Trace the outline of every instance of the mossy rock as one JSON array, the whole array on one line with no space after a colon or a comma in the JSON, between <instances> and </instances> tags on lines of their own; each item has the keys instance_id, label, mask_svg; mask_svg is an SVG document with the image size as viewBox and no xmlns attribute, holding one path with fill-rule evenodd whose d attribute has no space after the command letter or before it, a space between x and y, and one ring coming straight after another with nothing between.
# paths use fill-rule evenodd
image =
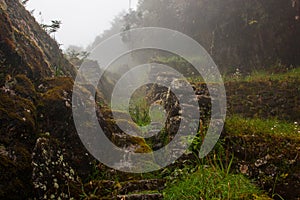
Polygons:
<instances>
[{"instance_id":1,"label":"mossy rock","mask_svg":"<svg viewBox=\"0 0 300 200\"><path fill-rule=\"evenodd\" d=\"M14 85L13 89L16 93L18 95L22 97L30 100L34 102L38 101L37 100L37 93L35 89L35 87L31 81L26 75L18 75L14 77L15 81L15 87Z\"/></svg>"},{"instance_id":2,"label":"mossy rock","mask_svg":"<svg viewBox=\"0 0 300 200\"><path fill-rule=\"evenodd\" d=\"M50 120L52 124L46 124L46 127L51 126L56 122L62 122L66 123L71 121L71 97L72 93L73 83L72 79L68 78L54 78L52 79L47 79L40 84L40 90L44 91L46 92L41 93L41 99L38 106L39 114L47 117L48 121Z\"/></svg>"},{"instance_id":3,"label":"mossy rock","mask_svg":"<svg viewBox=\"0 0 300 200\"><path fill-rule=\"evenodd\" d=\"M152 151L152 150L146 142L145 139L138 137L130 137L129 136L128 141L133 144L137 144L138 145L136 149L135 148L135 153L151 153Z\"/></svg>"},{"instance_id":4,"label":"mossy rock","mask_svg":"<svg viewBox=\"0 0 300 200\"><path fill-rule=\"evenodd\" d=\"M41 93L41 97L39 101L38 110L39 116L38 121L41 128L40 129L42 133L48 132L51 138L59 140L63 144L67 152L68 156L66 158L72 167L77 171L79 176L84 179L88 176L92 168L91 163L94 158L88 153L86 149L83 145L79 137L73 120L72 111L72 99L73 81L71 78L61 77L52 78L46 79L40 83L40 88L38 89ZM89 95L89 90L85 92Z\"/></svg>"},{"instance_id":5,"label":"mossy rock","mask_svg":"<svg viewBox=\"0 0 300 200\"><path fill-rule=\"evenodd\" d=\"M38 138L32 154L32 162L33 170L32 179L34 187L35 197L38 199L56 199L80 199L81 189L82 183L76 172L70 165L67 158L69 153L65 149L65 145L59 141L55 139L51 138Z\"/></svg>"},{"instance_id":6,"label":"mossy rock","mask_svg":"<svg viewBox=\"0 0 300 200\"><path fill-rule=\"evenodd\" d=\"M118 119L124 120L131 119L131 117L128 113L124 111L118 110L110 111L112 110L108 108L105 108L101 109L101 112L105 118L109 118L113 119L115 115L116 116L118 117Z\"/></svg>"},{"instance_id":7,"label":"mossy rock","mask_svg":"<svg viewBox=\"0 0 300 200\"><path fill-rule=\"evenodd\" d=\"M20 199L20 197L27 199L27 198L32 196L32 185L30 181L32 172L31 163L31 153L27 149L28 147L20 143L15 144L6 148L7 153L6 155L0 154L0 199Z\"/></svg>"},{"instance_id":8,"label":"mossy rock","mask_svg":"<svg viewBox=\"0 0 300 200\"><path fill-rule=\"evenodd\" d=\"M31 163L31 152L33 148L37 134L38 127L36 123L37 119L37 112L34 103L37 96L34 88L30 80L24 75L18 75L13 78L12 77L13 83L9 89L0 91L0 121L1 125L0 134L0 142L2 149L0 156L0 199L13 199L28 198L32 196L32 185L30 181L32 172Z\"/></svg>"},{"instance_id":9,"label":"mossy rock","mask_svg":"<svg viewBox=\"0 0 300 200\"><path fill-rule=\"evenodd\" d=\"M15 95L11 95L0 91L0 118L1 126L0 133L1 131L0 141L8 144L16 140L20 140L24 139L32 142L36 136L35 135L37 129L36 122L36 109L31 101Z\"/></svg>"},{"instance_id":10,"label":"mossy rock","mask_svg":"<svg viewBox=\"0 0 300 200\"><path fill-rule=\"evenodd\" d=\"M126 131L126 130L121 130L117 125L118 122L119 123L123 126L121 127L126 127L128 132L129 131L134 131L136 135L137 132L138 133L142 134L138 126L134 123L130 122L126 120L117 120L117 123L115 120L109 119L110 120L105 120L104 129L108 129L109 133L111 141L116 145L121 148L132 146L136 147L135 148L134 152L139 153L147 153L152 152L152 149L151 149L143 138L129 135Z\"/></svg>"}]
</instances>

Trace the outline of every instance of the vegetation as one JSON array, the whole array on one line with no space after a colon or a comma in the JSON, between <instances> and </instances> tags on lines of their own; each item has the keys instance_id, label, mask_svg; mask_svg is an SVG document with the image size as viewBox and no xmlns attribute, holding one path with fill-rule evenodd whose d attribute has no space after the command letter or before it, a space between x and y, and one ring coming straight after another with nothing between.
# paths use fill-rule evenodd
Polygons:
<instances>
[{"instance_id":1,"label":"vegetation","mask_svg":"<svg viewBox=\"0 0 300 200\"><path fill-rule=\"evenodd\" d=\"M114 33L140 27L157 26L174 29L189 35L203 45L221 68L226 88L228 113L221 137L208 156L202 159L198 155L206 134L208 127L212 98L203 79L191 65L184 59L166 52L152 50L132 56L132 63L124 63L126 59L113 63L113 70L104 72L108 76L100 80L101 87L96 89L90 85L80 86L84 96L97 101L92 113L98 117L99 125L113 144L127 152L149 154L159 161L154 152L170 143L178 131L184 115L179 100L168 88L154 84L139 88L131 97L128 113L124 108L124 99L120 99L113 111L109 104L114 85L124 73L130 70L130 64L136 64L142 61L167 65L186 75L196 93L202 118L196 121L199 125L194 129L198 132L191 145L179 159L163 169L145 174L132 174L112 169L94 159L80 141L74 122L72 109L87 105L81 101L81 95L72 102L74 80L76 73L74 66L79 66L85 61L98 69L98 62L87 59L89 54L85 49L72 45L63 55L55 41L48 35L56 32L61 27L61 21L54 19L50 25L41 24L43 30L23 7L28 0L19 1L15 0L6 1L0 0L0 96L0 199L128 199L127 195L133 195L142 200L148 195L160 200L164 195L164 199L252 199L256 200L279 199L299 199L300 145L300 88L299 32L299 0L293 0L292 5L283 0L245 0L210 0L156 0L150 1L140 0L137 9L119 15L112 23L112 27L96 39L89 50ZM121 167L135 169L129 153L118 163ZM119 127L143 134L153 132L157 134L149 138L133 137ZM144 168L159 165L141 160ZM82 116L90 116L89 109L82 109ZM196 106L187 106L192 111L198 112ZM178 80L178 90L184 89ZM157 78L168 78L161 75L156 73ZM100 151L110 156L111 151ZM127 43L130 38L124 37L123 42ZM119 119L114 118L113 113L118 115ZM91 120L85 123L92 126Z\"/></svg>"},{"instance_id":2,"label":"vegetation","mask_svg":"<svg viewBox=\"0 0 300 200\"><path fill-rule=\"evenodd\" d=\"M241 174L229 174L225 172L219 168L214 168L210 166L200 166L195 172L191 172L186 169L183 169L183 176L169 183L164 191L164 195L165 199L169 200L186 199L192 199L196 200L201 199L259 199L264 200L271 199L264 195L262 191L250 181ZM177 173L178 170L174 172Z\"/></svg>"},{"instance_id":3,"label":"vegetation","mask_svg":"<svg viewBox=\"0 0 300 200\"><path fill-rule=\"evenodd\" d=\"M265 120L257 118L245 118L235 115L236 116L228 117L226 120L226 126L225 128L230 134L235 135L243 134L252 135L257 135L267 137L267 135L277 136L282 137L289 137L294 138L292 137L300 138L300 128L297 121L293 123L291 122L286 122L274 119L265 119Z\"/></svg>"},{"instance_id":4,"label":"vegetation","mask_svg":"<svg viewBox=\"0 0 300 200\"><path fill-rule=\"evenodd\" d=\"M237 70L233 73L229 75L229 74L223 76L225 82L233 81L237 81L242 82L242 81L249 82L258 82L267 80L272 81L289 81L298 80L300 76L300 67L290 68L292 69L287 69L283 66L282 65L278 65L273 68L271 68L268 70L255 70L248 74L243 74L238 70ZM277 71L280 70L279 72Z\"/></svg>"},{"instance_id":5,"label":"vegetation","mask_svg":"<svg viewBox=\"0 0 300 200\"><path fill-rule=\"evenodd\" d=\"M57 32L60 27L62 22L59 20L52 20L50 25L45 24L41 24L41 27L49 34L51 34Z\"/></svg>"},{"instance_id":6,"label":"vegetation","mask_svg":"<svg viewBox=\"0 0 300 200\"><path fill-rule=\"evenodd\" d=\"M299 33L299 17L295 19L299 11L299 1L294 1L293 6L289 1L277 0L266 1L262 0L254 1L248 0L244 2L237 0L224 1L220 0L209 1L203 0L198 1L194 0L185 2L178 0L170 0L162 1L158 0L150 1L140 0L136 11L132 11L125 15L116 18L111 29L106 31L103 35L98 37L92 45L94 47L117 30L120 31L138 27L162 27L180 31L190 36L201 44L211 55L223 73L234 73L237 68L244 73L248 73L255 70L267 69L279 61L285 66L295 66L299 65L299 57L297 55L299 44L299 40L297 40ZM123 24L123 28L120 28L120 24Z\"/></svg>"}]
</instances>

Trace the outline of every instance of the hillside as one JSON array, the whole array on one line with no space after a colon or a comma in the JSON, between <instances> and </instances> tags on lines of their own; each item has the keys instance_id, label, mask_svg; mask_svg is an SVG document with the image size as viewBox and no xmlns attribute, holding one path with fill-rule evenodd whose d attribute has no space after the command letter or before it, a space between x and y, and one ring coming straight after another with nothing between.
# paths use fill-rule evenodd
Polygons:
<instances>
[{"instance_id":1,"label":"hillside","mask_svg":"<svg viewBox=\"0 0 300 200\"><path fill-rule=\"evenodd\" d=\"M224 77L227 94L227 103L228 113L224 129L220 139L211 153L203 159L199 159L198 154L208 127L212 99L205 83L198 77L193 77L190 82L197 97L197 103L201 107L199 111L204 117L196 120L197 126L187 130L197 129L197 136L190 147L177 161L162 169L149 173L127 173L110 168L96 160L88 151L80 139L75 124L72 109L85 105L81 97L72 102L72 97L78 92L85 97L92 97L96 119L108 139L117 147L125 151L139 154L148 153L154 162L143 162L143 167L158 167L159 159L173 159L167 156L157 158L153 152L170 143L176 134L181 122L181 108L177 97L166 88L154 84L150 86L140 88L132 98L131 116L120 110L112 110L106 99L120 74L108 74L115 77L103 80L102 87L96 88L90 84L85 84L74 90L74 80L78 71L66 58L56 41L47 34L18 0L0 0L0 176L0 199L217 199L287 199L296 200L300 198L300 85L299 68L293 67L285 72L267 73L259 72L263 77L251 75L243 77ZM149 107L150 102L165 110L167 123L163 124L153 124L162 127L157 135L146 139L126 134L118 125L122 124L130 130L140 130L138 125L150 124ZM141 170L130 158L124 156L123 160L116 164L121 169ZM157 79L171 79L167 74L156 74ZM178 88L185 92L180 79L176 79ZM184 105L192 111L198 111L194 106ZM114 120L114 113L120 114L121 119ZM109 156L113 155L109 150L100 152ZM176 68L183 63L170 63ZM87 119L83 126L92 126ZM89 110L83 110L82 115L89 114ZM133 117L135 124L128 120ZM157 118L162 116L153 112ZM190 103L196 100L188 99Z\"/></svg>"},{"instance_id":2,"label":"hillside","mask_svg":"<svg viewBox=\"0 0 300 200\"><path fill-rule=\"evenodd\" d=\"M0 199L21 199L50 197L50 193L57 198L69 194L68 198L78 199L81 192L81 179L85 179L91 171L93 158L88 153L79 140L73 121L71 104L73 85L73 80L76 75L76 70L65 58L57 43L45 32L25 8L16 0L1 2L0 22L1 26L0 43L0 86L0 120L1 124L0 139ZM106 123L103 118L101 123ZM85 91L87 95L90 91Z\"/></svg>"}]
</instances>

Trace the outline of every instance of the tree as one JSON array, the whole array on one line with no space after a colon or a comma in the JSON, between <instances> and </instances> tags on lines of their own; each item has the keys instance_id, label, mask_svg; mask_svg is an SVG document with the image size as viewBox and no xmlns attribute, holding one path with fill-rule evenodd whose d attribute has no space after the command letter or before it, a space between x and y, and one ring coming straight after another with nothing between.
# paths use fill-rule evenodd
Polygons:
<instances>
[{"instance_id":1,"label":"tree","mask_svg":"<svg viewBox=\"0 0 300 200\"><path fill-rule=\"evenodd\" d=\"M62 23L60 20L52 20L50 25L45 24L41 24L41 27L49 34L51 34L57 32L60 27ZM54 36L55 38L55 35Z\"/></svg>"},{"instance_id":2,"label":"tree","mask_svg":"<svg viewBox=\"0 0 300 200\"><path fill-rule=\"evenodd\" d=\"M22 2L22 6L23 4L25 6L29 0L22 0L21 4Z\"/></svg>"},{"instance_id":3,"label":"tree","mask_svg":"<svg viewBox=\"0 0 300 200\"><path fill-rule=\"evenodd\" d=\"M90 54L81 47L76 46L72 45L70 45L66 51L65 54L67 58L72 64L78 68L80 67L83 62L89 55Z\"/></svg>"},{"instance_id":4,"label":"tree","mask_svg":"<svg viewBox=\"0 0 300 200\"><path fill-rule=\"evenodd\" d=\"M224 72L233 72L238 68L243 72L250 71L254 69L268 68L279 61L286 66L294 65L292 66L300 65L300 25L299 20L300 4L300 0L292 0L292 5L290 1L282 0L226 0L190 0L186 1L178 0L140 0L136 11L131 11L118 19L118 28L114 27L104 33L110 33L111 29L120 31L120 24L124 23L122 31L137 27L160 27L173 29L185 33L200 43L211 55L219 67Z\"/></svg>"}]
</instances>

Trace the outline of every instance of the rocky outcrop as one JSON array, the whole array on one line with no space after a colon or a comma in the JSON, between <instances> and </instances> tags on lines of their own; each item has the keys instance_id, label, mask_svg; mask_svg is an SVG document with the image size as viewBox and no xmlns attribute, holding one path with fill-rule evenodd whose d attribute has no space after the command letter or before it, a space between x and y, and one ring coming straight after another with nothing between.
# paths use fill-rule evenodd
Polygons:
<instances>
[{"instance_id":1,"label":"rocky outcrop","mask_svg":"<svg viewBox=\"0 0 300 200\"><path fill-rule=\"evenodd\" d=\"M73 84L76 73L75 68L64 57L58 45L40 26L18 0L0 0L0 125L0 199L79 199L82 192L82 184L90 174L93 167L94 159L87 151L80 140L75 127L72 114L72 100ZM128 137L117 126L112 117L111 112L106 105L98 102L104 102L103 95L98 90L96 108L99 122L113 142L123 149L128 146L136 152L150 152L151 150L142 138ZM85 95L90 95L94 88L90 86L82 88Z\"/></svg>"},{"instance_id":2,"label":"rocky outcrop","mask_svg":"<svg viewBox=\"0 0 300 200\"><path fill-rule=\"evenodd\" d=\"M34 189L34 196L38 199L79 199L81 192L81 187L82 183L80 179L77 175L75 171L65 159L64 155L68 154L67 150L64 146L59 144L60 142L53 139L48 135L38 139L32 154L32 165L33 169L32 176L32 182Z\"/></svg>"},{"instance_id":3,"label":"rocky outcrop","mask_svg":"<svg viewBox=\"0 0 300 200\"><path fill-rule=\"evenodd\" d=\"M14 76L18 74L24 74L29 78L33 80L38 80L44 77L52 77L57 69L59 67L64 75L75 77L76 75L76 70L64 57L58 45L40 26L26 9L16 0L9 1L2 0L1 3L0 22L1 26L0 35L0 56L1 62L5 64L6 69L1 69L1 86L3 83L4 75L7 74Z\"/></svg>"},{"instance_id":4,"label":"rocky outcrop","mask_svg":"<svg viewBox=\"0 0 300 200\"><path fill-rule=\"evenodd\" d=\"M0 199L25 199L35 197L40 199L51 192L49 185L53 179L55 167L47 166L48 160L55 161L64 156L66 164L73 159L72 163L59 166L62 171L71 169L70 165L74 166L74 176L89 173L80 166L87 167L92 157L87 158L87 154L79 140L74 127L71 123L71 107L66 103L70 101L73 84L72 79L65 76L75 77L77 71L64 57L56 42L48 35L43 30L30 14L17 0L7 1L1 0L0 5L0 119L1 126L0 133L1 160L0 165ZM62 74L65 78L54 77L57 66L61 68ZM41 142L45 135L49 135L50 141ZM65 181L65 177L58 175L57 182ZM60 155L54 154L57 150L61 151ZM55 195L67 190L56 191ZM83 161L81 166L74 163ZM47 145L48 151L43 147ZM44 186L45 181L48 185Z\"/></svg>"}]
</instances>

